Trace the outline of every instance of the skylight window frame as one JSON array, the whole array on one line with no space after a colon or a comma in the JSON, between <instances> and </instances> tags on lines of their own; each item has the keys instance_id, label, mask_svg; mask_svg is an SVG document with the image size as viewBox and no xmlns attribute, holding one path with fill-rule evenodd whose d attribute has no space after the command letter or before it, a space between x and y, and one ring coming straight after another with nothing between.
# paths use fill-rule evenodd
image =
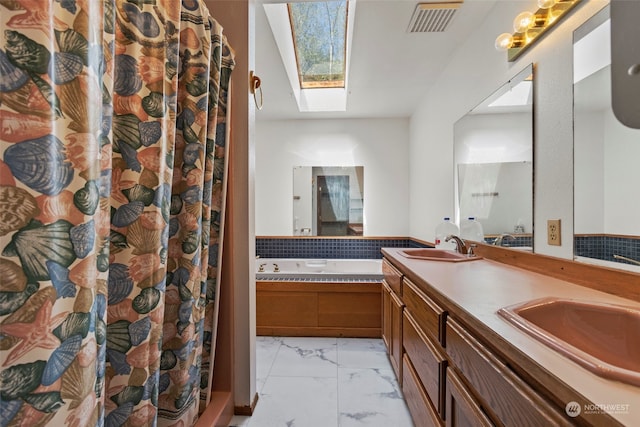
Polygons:
<instances>
[{"instance_id":1,"label":"skylight window frame","mask_svg":"<svg viewBox=\"0 0 640 427\"><path fill-rule=\"evenodd\" d=\"M344 33L344 37L342 55L342 61L343 67L342 74L343 78L339 80L313 81L308 82L304 81L303 75L301 70L300 59L298 56L298 47L296 43L296 33L294 28L291 2L286 3L292 40L299 85L301 90L316 89L346 89L348 52L347 54L349 38L349 25L350 1L346 0L340 0L345 4ZM313 1L308 3L322 3L331 1L333 0L327 0L323 1Z\"/></svg>"}]
</instances>

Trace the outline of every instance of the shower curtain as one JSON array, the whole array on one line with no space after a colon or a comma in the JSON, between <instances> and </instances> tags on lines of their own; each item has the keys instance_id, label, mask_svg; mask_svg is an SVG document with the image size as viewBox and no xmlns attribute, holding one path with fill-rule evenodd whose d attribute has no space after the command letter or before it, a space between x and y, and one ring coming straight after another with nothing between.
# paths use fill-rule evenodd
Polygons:
<instances>
[{"instance_id":1,"label":"shower curtain","mask_svg":"<svg viewBox=\"0 0 640 427\"><path fill-rule=\"evenodd\" d=\"M208 402L215 345L215 306L224 201L227 106L226 101L234 55L215 20L200 0L0 0L0 426L111 426L192 425Z\"/></svg>"}]
</instances>

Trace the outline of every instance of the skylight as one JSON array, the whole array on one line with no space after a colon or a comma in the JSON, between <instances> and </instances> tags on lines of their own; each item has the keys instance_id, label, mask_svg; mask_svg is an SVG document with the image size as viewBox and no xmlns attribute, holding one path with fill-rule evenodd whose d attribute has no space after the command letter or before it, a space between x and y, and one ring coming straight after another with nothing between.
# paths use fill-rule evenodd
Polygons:
<instances>
[{"instance_id":1,"label":"skylight","mask_svg":"<svg viewBox=\"0 0 640 427\"><path fill-rule=\"evenodd\" d=\"M299 112L335 112L346 111L349 82L349 74L351 47L353 39L354 18L357 0L301 1L292 1L288 3L265 3L263 6L283 63Z\"/></svg>"},{"instance_id":2,"label":"skylight","mask_svg":"<svg viewBox=\"0 0 640 427\"><path fill-rule=\"evenodd\" d=\"M345 0L338 1L287 3L294 44L299 80L301 89L320 88L345 88L345 62L348 6Z\"/></svg>"},{"instance_id":3,"label":"skylight","mask_svg":"<svg viewBox=\"0 0 640 427\"><path fill-rule=\"evenodd\" d=\"M528 79L522 81L504 93L498 98L487 106L491 107L523 106L531 104L532 90L532 80Z\"/></svg>"}]
</instances>

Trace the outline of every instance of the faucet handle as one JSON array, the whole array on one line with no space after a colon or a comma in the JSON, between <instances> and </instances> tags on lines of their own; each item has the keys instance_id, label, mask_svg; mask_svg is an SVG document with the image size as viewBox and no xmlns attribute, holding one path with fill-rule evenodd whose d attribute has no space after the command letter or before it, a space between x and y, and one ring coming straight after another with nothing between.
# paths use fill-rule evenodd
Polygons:
<instances>
[{"instance_id":1,"label":"faucet handle","mask_svg":"<svg viewBox=\"0 0 640 427\"><path fill-rule=\"evenodd\" d=\"M469 245L469 249L468 247L467 253L468 257L475 257L476 255L474 249L475 247L476 249L477 245L478 244L472 243L470 244Z\"/></svg>"}]
</instances>

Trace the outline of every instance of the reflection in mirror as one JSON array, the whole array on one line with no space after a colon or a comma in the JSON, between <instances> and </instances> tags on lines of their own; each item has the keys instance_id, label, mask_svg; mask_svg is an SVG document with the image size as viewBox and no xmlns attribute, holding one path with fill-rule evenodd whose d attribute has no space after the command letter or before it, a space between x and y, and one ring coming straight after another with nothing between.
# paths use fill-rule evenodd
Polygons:
<instances>
[{"instance_id":1,"label":"reflection in mirror","mask_svg":"<svg viewBox=\"0 0 640 427\"><path fill-rule=\"evenodd\" d=\"M293 169L293 235L298 236L359 236L363 235L364 214L363 210L364 202L363 188L364 180L364 167L360 166L350 167L308 167L300 166Z\"/></svg>"},{"instance_id":2,"label":"reflection in mirror","mask_svg":"<svg viewBox=\"0 0 640 427\"><path fill-rule=\"evenodd\" d=\"M640 130L632 129L621 124L615 117L611 105L610 24L608 6L575 31L574 37L574 253L576 260L604 265L611 267L640 271L640 200L637 180L631 179L633 171L637 170L640 159Z\"/></svg>"},{"instance_id":3,"label":"reflection in mirror","mask_svg":"<svg viewBox=\"0 0 640 427\"><path fill-rule=\"evenodd\" d=\"M473 216L482 224L486 241L498 245L532 250L533 213L533 65L531 64L454 124L454 141L456 212L458 222Z\"/></svg>"},{"instance_id":4,"label":"reflection in mirror","mask_svg":"<svg viewBox=\"0 0 640 427\"><path fill-rule=\"evenodd\" d=\"M640 37L640 27L637 22L640 15L640 1L611 0L611 26L612 88L612 108L617 119L627 126L636 129L640 129L640 104L637 100L640 96L640 67L638 55L637 44Z\"/></svg>"}]
</instances>

